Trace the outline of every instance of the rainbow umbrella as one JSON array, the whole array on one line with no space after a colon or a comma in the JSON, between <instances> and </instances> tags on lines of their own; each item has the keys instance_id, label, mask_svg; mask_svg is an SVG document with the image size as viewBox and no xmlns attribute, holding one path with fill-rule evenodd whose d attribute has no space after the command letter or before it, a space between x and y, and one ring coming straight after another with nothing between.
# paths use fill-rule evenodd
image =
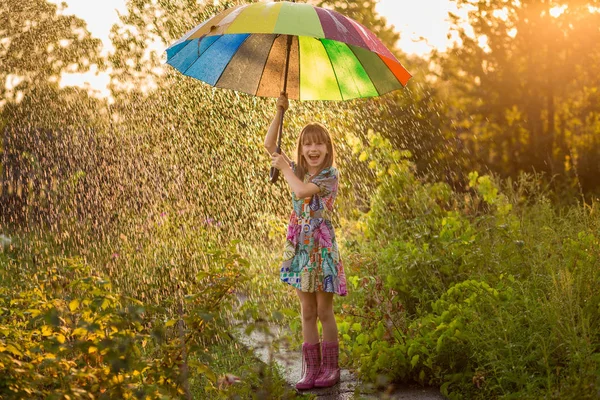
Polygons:
<instances>
[{"instance_id":1,"label":"rainbow umbrella","mask_svg":"<svg viewBox=\"0 0 600 400\"><path fill-rule=\"evenodd\" d=\"M373 33L357 22L334 11L301 3L281 1L277 2L259 2L230 8L198 25L167 49L167 63L185 75L198 79L216 87L236 90L257 96L277 97L284 91L290 99L305 100L346 100L379 96L405 86L411 75ZM283 122L283 113L278 138L278 153L280 150ZM277 170L271 170L271 182L277 181Z\"/></svg>"}]
</instances>

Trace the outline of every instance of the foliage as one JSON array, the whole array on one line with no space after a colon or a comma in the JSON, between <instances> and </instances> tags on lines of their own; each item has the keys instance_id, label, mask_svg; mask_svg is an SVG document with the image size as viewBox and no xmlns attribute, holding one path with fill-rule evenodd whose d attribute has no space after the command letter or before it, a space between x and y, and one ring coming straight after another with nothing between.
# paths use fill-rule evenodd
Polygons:
<instances>
[{"instance_id":1,"label":"foliage","mask_svg":"<svg viewBox=\"0 0 600 400\"><path fill-rule=\"evenodd\" d=\"M90 268L77 258L61 258L47 269L37 268L37 272L30 271L30 284L20 290L2 286L2 340L0 365L3 371L0 392L13 397L34 396L38 397L121 398L148 396L154 398L166 396L173 397L183 394L180 371L181 357L180 337L176 333L173 320L166 321L148 319L147 305L119 295L101 275L91 273ZM23 265L9 255L4 260L3 275L13 274ZM204 324L192 312L184 317L187 323ZM197 368L210 376L211 370L199 364ZM216 377L211 380L216 391Z\"/></svg>"},{"instance_id":2,"label":"foliage","mask_svg":"<svg viewBox=\"0 0 600 400\"><path fill-rule=\"evenodd\" d=\"M600 18L595 1L546 1L454 0L461 11L459 15L450 14L455 36L460 40L449 52L435 56L442 71L439 75L446 89L448 123L444 124L451 134L459 134L471 155L468 164L477 168L488 167L494 171L515 178L520 171L535 171L561 175L566 182L578 181L586 191L596 189L597 166L592 166L589 161L598 159L597 142L598 97L597 93L599 72L595 66L600 55L597 27Z\"/></svg>"},{"instance_id":3,"label":"foliage","mask_svg":"<svg viewBox=\"0 0 600 400\"><path fill-rule=\"evenodd\" d=\"M195 397L230 398L236 394L251 397L265 392L281 398L292 398L272 369L248 363L249 355L243 355L227 334L227 309L232 299L232 285L243 281L233 265L246 262L232 249L216 249L201 251L210 261L206 270L196 275L196 280L179 278L180 286L171 288L172 292L162 292L161 301L139 300L129 296L79 256L65 255L50 242L31 236L15 237L6 252L0 253L0 372L0 393L9 398L31 397L48 398L182 398L193 391ZM245 370L240 379L231 374L232 369L223 369L219 354L208 349L225 348L237 365L227 364L236 370ZM140 276L137 270L129 270L132 275Z\"/></svg>"},{"instance_id":4,"label":"foliage","mask_svg":"<svg viewBox=\"0 0 600 400\"><path fill-rule=\"evenodd\" d=\"M437 204L441 191L433 185L421 182L410 171L410 162L394 156L386 142L373 133L372 140L362 151L363 162L386 166L371 208L360 221L350 261L360 267L349 267L356 273L348 278L354 287L340 325L346 362L357 367L365 379L375 382L408 381L440 385L442 392L452 398L595 398L600 388L600 335L600 299L593 289L600 281L597 265L600 255L598 206L572 206L560 213L551 205L533 177L524 176L515 184L472 173L470 179L471 192L466 195L443 189L443 202ZM390 165L400 170L401 174L385 174Z\"/></svg>"}]
</instances>

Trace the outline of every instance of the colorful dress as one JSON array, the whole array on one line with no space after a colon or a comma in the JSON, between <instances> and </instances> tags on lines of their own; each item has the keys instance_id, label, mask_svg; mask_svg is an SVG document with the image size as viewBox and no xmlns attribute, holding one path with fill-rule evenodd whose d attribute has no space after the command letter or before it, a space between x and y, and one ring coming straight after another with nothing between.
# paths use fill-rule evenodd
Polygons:
<instances>
[{"instance_id":1,"label":"colorful dress","mask_svg":"<svg viewBox=\"0 0 600 400\"><path fill-rule=\"evenodd\" d=\"M293 210L289 222L283 260L280 273L280 277L282 281L304 292L314 292L319 291L335 293L344 297L347 293L346 278L340 257L331 220L333 205L338 190L338 172L336 168L330 166L321 172L310 181L320 187L320 192L307 199L299 199L292 192ZM308 182L310 177L307 173L303 182ZM290 165L295 171L295 162Z\"/></svg>"}]
</instances>

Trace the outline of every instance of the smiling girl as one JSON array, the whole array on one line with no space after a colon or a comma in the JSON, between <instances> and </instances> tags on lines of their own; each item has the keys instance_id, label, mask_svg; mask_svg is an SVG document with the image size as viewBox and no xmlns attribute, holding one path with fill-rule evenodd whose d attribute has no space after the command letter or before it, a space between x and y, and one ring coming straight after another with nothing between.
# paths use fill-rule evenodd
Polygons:
<instances>
[{"instance_id":1,"label":"smiling girl","mask_svg":"<svg viewBox=\"0 0 600 400\"><path fill-rule=\"evenodd\" d=\"M289 107L286 95L282 93L277 104L277 113L267 133L264 144L272 159L272 166L279 169L292 191L293 210L290 217L280 277L282 281L295 288L301 303L303 342L303 366L302 377L296 385L297 389L334 386L339 380L340 372L338 365L338 334L333 307L334 293L344 297L347 293L346 280L337 245L331 217L338 187L338 172L334 165L334 154L332 141L328 131L321 123L310 123L303 128L298 139L296 162L291 161L284 153L276 153L276 140L281 114ZM321 346L317 325L317 318L322 324L323 340Z\"/></svg>"}]
</instances>

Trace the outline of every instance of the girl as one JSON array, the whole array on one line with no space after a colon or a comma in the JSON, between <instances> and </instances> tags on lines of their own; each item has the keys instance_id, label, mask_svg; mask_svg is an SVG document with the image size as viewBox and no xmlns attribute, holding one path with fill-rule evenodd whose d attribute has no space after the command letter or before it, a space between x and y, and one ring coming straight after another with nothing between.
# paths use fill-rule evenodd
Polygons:
<instances>
[{"instance_id":1,"label":"girl","mask_svg":"<svg viewBox=\"0 0 600 400\"><path fill-rule=\"evenodd\" d=\"M277 103L277 113L267 133L264 144L272 159L272 166L278 168L292 190L293 211L289 221L284 257L280 273L281 280L295 288L301 304L303 343L302 349L303 359L303 369L301 379L296 385L296 389L309 389L315 387L327 387L335 385L339 381L340 375L338 364L339 348L337 338L338 333L333 308L333 299L334 293L343 296L347 294L345 274L340 258L331 220L332 210L338 187L338 173L334 165L334 153L331 138L326 128L319 123L311 123L304 127L298 139L296 162L291 161L285 154L276 154L276 139L281 115L289 106L286 94L282 93ZM317 317L322 324L323 342L320 346L317 325Z\"/></svg>"}]
</instances>

